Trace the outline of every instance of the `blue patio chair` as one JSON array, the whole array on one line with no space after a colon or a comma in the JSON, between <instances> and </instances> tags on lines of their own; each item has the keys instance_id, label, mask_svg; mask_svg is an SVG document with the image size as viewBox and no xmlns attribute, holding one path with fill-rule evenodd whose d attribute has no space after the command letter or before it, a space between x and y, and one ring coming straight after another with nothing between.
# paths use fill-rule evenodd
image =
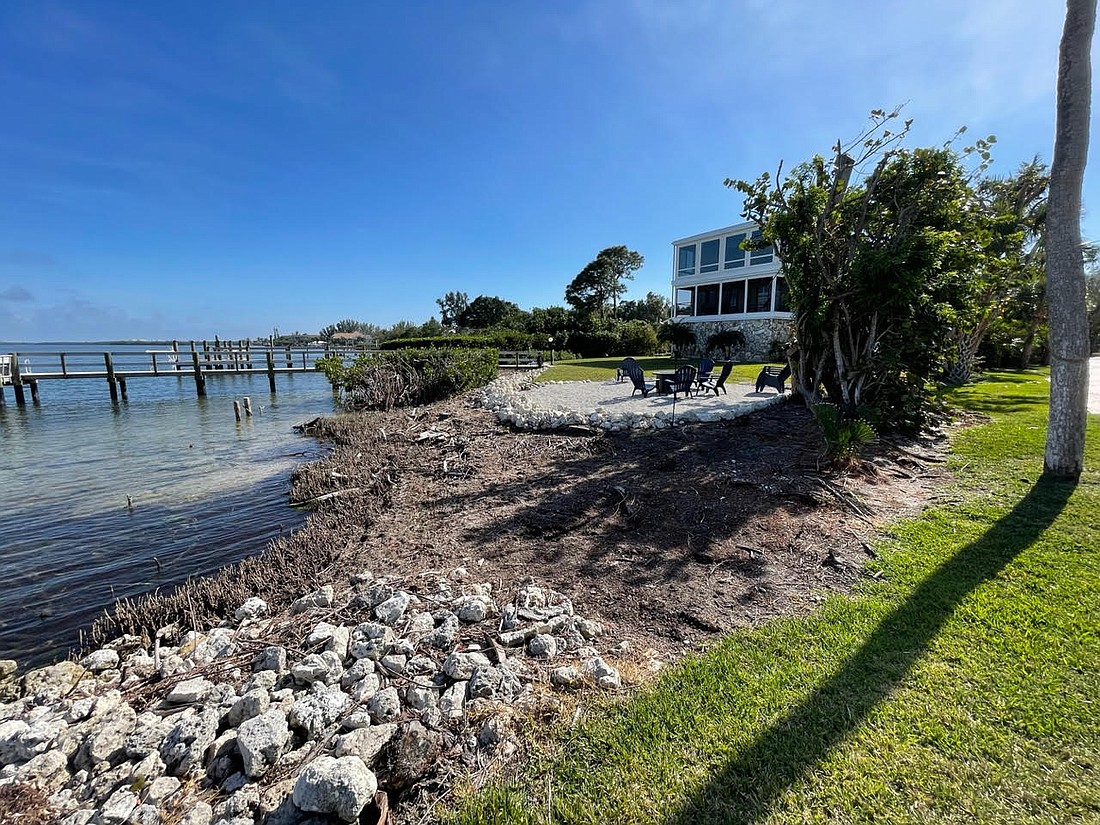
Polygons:
<instances>
[{"instance_id":1,"label":"blue patio chair","mask_svg":"<svg viewBox=\"0 0 1100 825\"><path fill-rule=\"evenodd\" d=\"M632 363L626 367L626 374L630 379L633 385L632 396L638 391L642 392L643 397L647 397L649 392L654 389L655 384L647 384L644 378L644 373L636 363Z\"/></svg>"},{"instance_id":2,"label":"blue patio chair","mask_svg":"<svg viewBox=\"0 0 1100 825\"><path fill-rule=\"evenodd\" d=\"M714 365L714 361L708 357L704 357L699 361L698 373L696 377L696 383L700 385L711 378Z\"/></svg>"},{"instance_id":3,"label":"blue patio chair","mask_svg":"<svg viewBox=\"0 0 1100 825\"><path fill-rule=\"evenodd\" d=\"M713 390L717 397L719 388L724 394L728 394L724 386L732 370L733 362L728 360L723 363L721 370L717 379L712 377L706 381L700 383L699 387L700 391L708 391Z\"/></svg>"}]
</instances>

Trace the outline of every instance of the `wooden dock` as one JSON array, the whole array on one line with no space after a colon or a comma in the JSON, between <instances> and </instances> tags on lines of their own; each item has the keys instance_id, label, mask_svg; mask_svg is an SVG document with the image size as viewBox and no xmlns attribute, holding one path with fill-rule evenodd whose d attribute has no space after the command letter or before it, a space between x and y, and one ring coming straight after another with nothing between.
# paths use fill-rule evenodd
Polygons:
<instances>
[{"instance_id":1,"label":"wooden dock","mask_svg":"<svg viewBox=\"0 0 1100 825\"><path fill-rule=\"evenodd\" d=\"M318 358L335 353L348 358L358 355L361 350L339 348L254 346L248 341L224 342L216 338L213 343L191 341L181 346L179 342L172 342L170 348L112 352L94 351L72 351L64 352L34 351L0 354L0 404L5 403L4 387L11 384L17 405L26 405L28 388L32 403L40 403L39 382L57 380L106 380L111 401L128 400L127 380L136 378L193 377L198 398L206 396L206 379L224 375L267 374L271 393L278 391L275 376L279 374L313 372Z\"/></svg>"},{"instance_id":2,"label":"wooden dock","mask_svg":"<svg viewBox=\"0 0 1100 825\"><path fill-rule=\"evenodd\" d=\"M0 353L0 405L6 404L5 389L9 384L14 392L16 403L21 406L27 404L27 389L33 404L40 403L39 382L56 380L106 380L111 402L128 401L128 379L192 376L198 397L206 396L206 379L222 375L267 374L271 394L277 391L275 376L279 374L313 372L318 358L335 354L349 362L364 352L377 352L377 349L344 347L276 347L244 341L222 341L216 338L213 343L206 341L172 342L168 348L109 352L99 351L32 351ZM536 369L544 365L544 354L540 351L503 351L499 353L498 368L502 370Z\"/></svg>"}]
</instances>

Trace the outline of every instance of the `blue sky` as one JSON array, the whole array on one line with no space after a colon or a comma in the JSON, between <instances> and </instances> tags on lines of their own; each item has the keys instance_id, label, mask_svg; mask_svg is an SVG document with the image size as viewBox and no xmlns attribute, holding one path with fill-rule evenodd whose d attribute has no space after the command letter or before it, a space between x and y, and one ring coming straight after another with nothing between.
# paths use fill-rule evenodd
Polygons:
<instances>
[{"instance_id":1,"label":"blue sky","mask_svg":"<svg viewBox=\"0 0 1100 825\"><path fill-rule=\"evenodd\" d=\"M998 135L994 171L1005 175L1036 154L1049 163L1053 145L1055 76L1064 6L1055 0L928 0L918 3L800 0L593 0L589 2L243 2L140 3L9 1L0 5L0 181L0 340L239 337L318 328L348 316L386 326L403 319L421 322L437 312L435 299L452 290L503 297L526 308L559 304L572 277L604 247L625 243L647 259L627 297L669 292L672 239L740 221L740 197L721 182L789 166L860 132L870 110L907 102L904 116L916 119L909 146L942 144L963 124L971 136ZM1100 240L1097 163L1086 178L1084 237Z\"/></svg>"}]
</instances>

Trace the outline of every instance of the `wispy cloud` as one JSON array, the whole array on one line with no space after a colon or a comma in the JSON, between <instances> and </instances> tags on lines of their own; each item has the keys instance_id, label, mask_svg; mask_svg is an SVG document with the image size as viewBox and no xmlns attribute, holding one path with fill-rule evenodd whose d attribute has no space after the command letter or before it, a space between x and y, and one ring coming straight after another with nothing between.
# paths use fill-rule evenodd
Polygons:
<instances>
[{"instance_id":1,"label":"wispy cloud","mask_svg":"<svg viewBox=\"0 0 1100 825\"><path fill-rule=\"evenodd\" d=\"M23 287L18 286L14 286L0 291L0 300L12 302L31 302L35 300L33 294Z\"/></svg>"}]
</instances>

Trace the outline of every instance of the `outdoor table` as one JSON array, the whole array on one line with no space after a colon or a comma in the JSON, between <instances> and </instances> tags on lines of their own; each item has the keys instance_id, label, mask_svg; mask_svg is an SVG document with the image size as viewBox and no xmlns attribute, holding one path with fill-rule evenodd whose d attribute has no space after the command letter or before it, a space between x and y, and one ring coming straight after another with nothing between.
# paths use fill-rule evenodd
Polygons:
<instances>
[{"instance_id":1,"label":"outdoor table","mask_svg":"<svg viewBox=\"0 0 1100 825\"><path fill-rule=\"evenodd\" d=\"M670 384L675 378L676 374L676 370L655 370L653 373L656 385L656 392L659 394L668 394L670 391Z\"/></svg>"}]
</instances>

